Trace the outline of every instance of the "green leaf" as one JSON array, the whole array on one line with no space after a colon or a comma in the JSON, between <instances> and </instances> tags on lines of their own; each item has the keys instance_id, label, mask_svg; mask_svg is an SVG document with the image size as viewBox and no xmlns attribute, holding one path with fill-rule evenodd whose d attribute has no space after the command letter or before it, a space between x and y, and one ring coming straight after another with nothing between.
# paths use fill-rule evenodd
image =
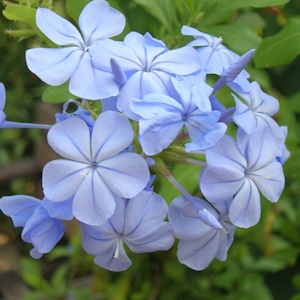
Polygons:
<instances>
[{"instance_id":1,"label":"green leaf","mask_svg":"<svg viewBox=\"0 0 300 300\"><path fill-rule=\"evenodd\" d=\"M217 37L221 36L224 40L224 44L229 46L231 49L239 54L243 54L248 51L252 49L257 48L261 42L262 39L258 36L249 28L243 25L239 24L229 24L227 25L221 25L209 27L205 27L203 30L208 33Z\"/></svg>"},{"instance_id":2,"label":"green leaf","mask_svg":"<svg viewBox=\"0 0 300 300\"><path fill-rule=\"evenodd\" d=\"M6 7L4 11L3 9L3 15L9 20L18 21L22 21L27 23L31 25L36 28L35 17L36 11L37 10L30 7L25 6L16 4L11 4L7 6Z\"/></svg>"},{"instance_id":3,"label":"green leaf","mask_svg":"<svg viewBox=\"0 0 300 300\"><path fill-rule=\"evenodd\" d=\"M75 0L77 1L71 0L67 0L66 3L66 10L68 14L74 21L78 23L78 19L80 14L83 9L90 1L91 0Z\"/></svg>"},{"instance_id":4,"label":"green leaf","mask_svg":"<svg viewBox=\"0 0 300 300\"><path fill-rule=\"evenodd\" d=\"M66 264L62 264L59 268L57 268L51 279L51 284L57 295L63 295L64 292L67 288L67 283L68 273L70 270L70 269L69 265L65 263Z\"/></svg>"},{"instance_id":5,"label":"green leaf","mask_svg":"<svg viewBox=\"0 0 300 300\"><path fill-rule=\"evenodd\" d=\"M38 28L36 24L35 16L36 14L36 9L27 6L15 4L10 4L5 7L5 8L2 13L8 20L25 22L31 26L36 34L41 38L51 47L56 47L56 45L45 36ZM19 36L20 40L28 37L29 31L23 31L23 36ZM22 33L20 30L19 33Z\"/></svg>"},{"instance_id":6,"label":"green leaf","mask_svg":"<svg viewBox=\"0 0 300 300\"><path fill-rule=\"evenodd\" d=\"M176 5L174 5L174 0L151 0L153 1L145 0L134 0L136 3L144 7L144 9L160 21L163 25L169 32L173 32L173 24L177 22L176 11Z\"/></svg>"},{"instance_id":7,"label":"green leaf","mask_svg":"<svg viewBox=\"0 0 300 300\"><path fill-rule=\"evenodd\" d=\"M25 282L31 287L35 289L39 290L42 288L43 282L42 274L37 262L31 259L26 259L26 258L21 261L22 273L22 277Z\"/></svg>"},{"instance_id":8,"label":"green leaf","mask_svg":"<svg viewBox=\"0 0 300 300\"><path fill-rule=\"evenodd\" d=\"M263 67L261 68L273 67L289 63L297 57L300 53L300 18L290 18L287 22L284 28L277 34L271 37L267 37L260 45L254 57L256 67Z\"/></svg>"},{"instance_id":9,"label":"green leaf","mask_svg":"<svg viewBox=\"0 0 300 300\"><path fill-rule=\"evenodd\" d=\"M53 86L47 87L43 94L42 95L42 99L44 102L53 103L63 103L70 99L74 99L78 98L76 97L70 93L68 87L69 83L67 80L67 82L59 86Z\"/></svg>"},{"instance_id":10,"label":"green leaf","mask_svg":"<svg viewBox=\"0 0 300 300\"><path fill-rule=\"evenodd\" d=\"M204 16L201 21L201 25L206 25L210 24L219 23L229 20L233 16L234 12L241 8L250 7L261 8L263 7L276 6L288 3L290 0L218 0L216 4L208 11L206 11Z\"/></svg>"}]
</instances>

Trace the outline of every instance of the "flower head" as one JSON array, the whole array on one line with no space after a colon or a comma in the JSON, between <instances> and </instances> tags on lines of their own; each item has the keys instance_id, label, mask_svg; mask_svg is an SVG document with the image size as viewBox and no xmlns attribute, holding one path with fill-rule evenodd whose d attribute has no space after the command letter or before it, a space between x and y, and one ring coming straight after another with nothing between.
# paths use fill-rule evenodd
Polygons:
<instances>
[{"instance_id":1,"label":"flower head","mask_svg":"<svg viewBox=\"0 0 300 300\"><path fill-rule=\"evenodd\" d=\"M207 165L202 174L200 181L200 188L206 198L213 204L223 202L233 196L234 197L229 209L229 217L232 223L237 226L246 228L254 225L259 221L261 208L259 190L270 202L276 202L281 194L284 187L284 177L281 164L276 160L277 152L277 147L269 129L265 126L258 126L250 137L243 131L239 129L236 143L230 136L225 136L212 148L207 151Z\"/></svg>"},{"instance_id":2,"label":"flower head","mask_svg":"<svg viewBox=\"0 0 300 300\"><path fill-rule=\"evenodd\" d=\"M0 208L4 214L12 218L15 227L23 227L22 238L26 243L32 243L34 247L30 252L31 256L36 259L41 257L44 254L50 252L61 238L65 231L65 227L62 221L55 218L50 217L46 209L43 205L43 201L29 196L20 195L16 196L7 196L0 199Z\"/></svg>"},{"instance_id":3,"label":"flower head","mask_svg":"<svg viewBox=\"0 0 300 300\"><path fill-rule=\"evenodd\" d=\"M170 224L164 221L167 214L167 205L162 197L151 191L144 190L135 197L130 199L116 198L116 209L114 214L107 222L102 225L97 227L93 227L82 224L83 246L85 250L90 254L95 255L95 263L104 268L113 271L121 271L125 270L131 266L131 262L126 253L124 247L124 243L128 246L131 251L137 253L151 252L170 249L174 242L173 232Z\"/></svg>"},{"instance_id":4,"label":"flower head","mask_svg":"<svg viewBox=\"0 0 300 300\"><path fill-rule=\"evenodd\" d=\"M97 118L91 133L87 124L81 118L70 118L53 126L48 134L49 145L59 154L68 160L55 160L48 163L43 169L43 184L45 196L51 201L58 202L68 201L72 197L73 215L82 222L91 225L100 225L113 215L115 208L115 198L119 196L129 198L136 196L148 183L150 176L146 161L138 154L127 151L133 139L133 131L127 118L118 112L106 111Z\"/></svg>"},{"instance_id":5,"label":"flower head","mask_svg":"<svg viewBox=\"0 0 300 300\"><path fill-rule=\"evenodd\" d=\"M124 29L125 23L125 18L121 13L109 6L108 2L101 0L94 0L86 5L79 17L79 21L80 33L75 26L52 11L44 8L38 8L36 15L36 23L38 27L49 39L63 48L41 48L31 49L26 52L26 60L28 68L35 74L48 84L56 86L65 83L70 77L69 91L75 95L87 99L93 100L118 95L118 87L114 81L112 74L107 70L96 68L93 63L93 59L91 52L96 44L98 51L92 55L103 57L107 43L110 47L114 47L114 42L108 38L118 35Z\"/></svg>"},{"instance_id":6,"label":"flower head","mask_svg":"<svg viewBox=\"0 0 300 300\"><path fill-rule=\"evenodd\" d=\"M219 213L209 204L202 199L194 197L197 202L215 216L223 227L222 229L213 228L204 223L194 205L183 197L178 197L171 202L168 215L169 221L173 228L175 237L179 239L177 255L180 262L195 270L204 270L211 262L215 258L221 261L227 260L227 252L233 241L233 236L236 228L228 222L228 204L225 202L217 206Z\"/></svg>"},{"instance_id":7,"label":"flower head","mask_svg":"<svg viewBox=\"0 0 300 300\"><path fill-rule=\"evenodd\" d=\"M129 103L130 97L140 98L149 93L158 93L167 94L171 85L171 78L175 75L187 75L192 74L199 69L199 59L196 51L191 47L184 47L179 49L169 50L162 41L155 39L148 32L144 36L136 32L131 32L124 38L124 45L118 46L121 47L117 55L112 56L112 63L115 77L120 85L120 93L117 100L117 107L120 111L124 111L127 116L133 119L137 119L137 117L131 110ZM95 59L95 64L101 65L101 57Z\"/></svg>"}]
</instances>

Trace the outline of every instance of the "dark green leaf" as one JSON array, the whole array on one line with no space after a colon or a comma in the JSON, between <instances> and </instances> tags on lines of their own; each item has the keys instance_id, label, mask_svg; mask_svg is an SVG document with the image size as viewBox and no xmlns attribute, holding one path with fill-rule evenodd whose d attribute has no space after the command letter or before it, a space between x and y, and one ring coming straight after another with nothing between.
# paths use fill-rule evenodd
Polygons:
<instances>
[{"instance_id":1,"label":"dark green leaf","mask_svg":"<svg viewBox=\"0 0 300 300\"><path fill-rule=\"evenodd\" d=\"M300 53L300 18L293 18L288 20L288 21L284 28L277 34L271 37L266 38L260 45L254 57L254 60L256 67L263 67L261 68L273 67L289 63L297 57Z\"/></svg>"},{"instance_id":2,"label":"dark green leaf","mask_svg":"<svg viewBox=\"0 0 300 300\"><path fill-rule=\"evenodd\" d=\"M216 4L212 8L211 10L205 12L205 14L201 22L202 25L206 25L210 24L219 23L229 20L233 16L234 12L241 8L250 7L260 8L264 7L275 6L285 4L289 2L289 0L233 0L218 0Z\"/></svg>"},{"instance_id":3,"label":"dark green leaf","mask_svg":"<svg viewBox=\"0 0 300 300\"><path fill-rule=\"evenodd\" d=\"M172 32L173 24L177 21L176 14L176 5L174 5L174 1L172 0L151 0L153 1L145 0L134 0L136 3L144 7L145 10L147 11L161 22L166 29L170 32Z\"/></svg>"}]
</instances>

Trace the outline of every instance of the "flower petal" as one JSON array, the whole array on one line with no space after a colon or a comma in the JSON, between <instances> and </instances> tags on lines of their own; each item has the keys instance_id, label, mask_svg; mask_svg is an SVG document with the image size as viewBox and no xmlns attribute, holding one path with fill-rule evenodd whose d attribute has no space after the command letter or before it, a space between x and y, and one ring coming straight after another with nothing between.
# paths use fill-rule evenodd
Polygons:
<instances>
[{"instance_id":1,"label":"flower petal","mask_svg":"<svg viewBox=\"0 0 300 300\"><path fill-rule=\"evenodd\" d=\"M86 5L81 13L79 17L79 25L83 35L86 45L90 45L96 41L96 40L109 38L117 35L121 33L125 26L125 18L122 13L111 7L110 7L109 3L103 0L94 0Z\"/></svg>"},{"instance_id":2,"label":"flower petal","mask_svg":"<svg viewBox=\"0 0 300 300\"><path fill-rule=\"evenodd\" d=\"M35 210L33 214L27 222L22 232L22 239L27 242L32 243L34 247L38 252L43 253L47 253L51 251L64 234L65 228L64 223L60 220L55 219L50 217L44 207L38 206Z\"/></svg>"},{"instance_id":3,"label":"flower petal","mask_svg":"<svg viewBox=\"0 0 300 300\"><path fill-rule=\"evenodd\" d=\"M180 262L197 271L205 269L211 262L215 257L219 248L220 236L221 233L220 230L213 230L206 235L200 238L202 239L188 240L179 240L177 255Z\"/></svg>"},{"instance_id":4,"label":"flower petal","mask_svg":"<svg viewBox=\"0 0 300 300\"><path fill-rule=\"evenodd\" d=\"M51 201L58 202L65 201L74 195L80 185L87 175L92 169L86 164L72 161L62 160L55 160L46 164L43 170L42 181L45 196Z\"/></svg>"},{"instance_id":5,"label":"flower petal","mask_svg":"<svg viewBox=\"0 0 300 300\"><path fill-rule=\"evenodd\" d=\"M22 195L18 195L14 196L6 196L1 198L0 201L0 208L4 214L12 218L13 223L15 227L24 227L28 219L30 218L34 211L37 206L41 204L40 200L33 197Z\"/></svg>"},{"instance_id":6,"label":"flower petal","mask_svg":"<svg viewBox=\"0 0 300 300\"><path fill-rule=\"evenodd\" d=\"M245 180L245 174L242 172L236 169L226 165L212 165L205 168L201 176L200 181L200 187L202 192L207 199L212 203L225 201L232 197L240 189L243 184Z\"/></svg>"},{"instance_id":7,"label":"flower petal","mask_svg":"<svg viewBox=\"0 0 300 300\"><path fill-rule=\"evenodd\" d=\"M276 202L279 198L284 188L285 181L282 166L280 163L274 160L275 161L266 166L250 174L247 174L248 177L252 179L260 191L268 200L272 202Z\"/></svg>"},{"instance_id":8,"label":"flower petal","mask_svg":"<svg viewBox=\"0 0 300 300\"><path fill-rule=\"evenodd\" d=\"M80 61L76 69L71 77L69 88L70 92L76 96L91 100L97 100L102 98L106 98L118 95L119 90L112 74L95 68L92 63L92 59L88 52L84 52Z\"/></svg>"},{"instance_id":9,"label":"flower petal","mask_svg":"<svg viewBox=\"0 0 300 300\"><path fill-rule=\"evenodd\" d=\"M240 127L248 134L252 134L255 128L256 124L256 122L255 117L251 109L243 103L233 94L231 95L235 98L236 105L236 109L233 115L233 121Z\"/></svg>"},{"instance_id":10,"label":"flower petal","mask_svg":"<svg viewBox=\"0 0 300 300\"><path fill-rule=\"evenodd\" d=\"M115 197L113 193L98 174L97 169L89 173L79 187L74 196L73 203L73 212L76 219L88 225L95 226L99 226L105 222L113 215L116 205Z\"/></svg>"},{"instance_id":11,"label":"flower petal","mask_svg":"<svg viewBox=\"0 0 300 300\"><path fill-rule=\"evenodd\" d=\"M127 236L135 237L140 235L146 231L159 223L163 222L167 214L168 207L164 199L159 195L151 191L141 191L138 195L131 199L127 200L126 212L126 216L123 234Z\"/></svg>"},{"instance_id":12,"label":"flower petal","mask_svg":"<svg viewBox=\"0 0 300 300\"><path fill-rule=\"evenodd\" d=\"M120 91L117 101L117 107L119 111L124 111L126 115L130 118L134 120L138 120L139 116L132 112L130 108L130 97L135 98L142 99L144 95L151 93L156 93L167 94L167 91L165 85L161 80L161 79L154 74L149 72L138 71L131 76L123 86Z\"/></svg>"},{"instance_id":13,"label":"flower petal","mask_svg":"<svg viewBox=\"0 0 300 300\"><path fill-rule=\"evenodd\" d=\"M156 57L153 61L151 65L151 71L156 70L178 75L187 75L192 74L197 71L198 71L201 65L199 59L199 57L196 50L189 46L167 51Z\"/></svg>"},{"instance_id":14,"label":"flower petal","mask_svg":"<svg viewBox=\"0 0 300 300\"><path fill-rule=\"evenodd\" d=\"M135 196L145 188L150 178L149 170L145 159L141 156L135 153L128 153L124 152L109 159L104 160L99 163L97 170L104 181L111 190L116 194L124 198L131 198Z\"/></svg>"},{"instance_id":15,"label":"flower petal","mask_svg":"<svg viewBox=\"0 0 300 300\"><path fill-rule=\"evenodd\" d=\"M246 155L248 162L247 172L251 172L252 174L256 170L261 168L267 165L275 159L277 155L278 150L276 146L275 141L268 127L264 126L258 126L254 131L250 137L249 136L248 146L246 150Z\"/></svg>"},{"instance_id":16,"label":"flower petal","mask_svg":"<svg viewBox=\"0 0 300 300\"><path fill-rule=\"evenodd\" d=\"M207 151L206 156L207 164L210 165L216 164L217 165L227 165L240 171L243 172L247 166L247 162L240 150L237 144L233 138L225 134L220 141L212 148Z\"/></svg>"},{"instance_id":17,"label":"flower petal","mask_svg":"<svg viewBox=\"0 0 300 300\"><path fill-rule=\"evenodd\" d=\"M168 219L174 231L175 236L179 239L186 240L200 239L204 236L208 234L213 229L209 226L204 223L200 218L198 213L192 204L183 197L176 197L171 203L169 207Z\"/></svg>"},{"instance_id":18,"label":"flower petal","mask_svg":"<svg viewBox=\"0 0 300 300\"><path fill-rule=\"evenodd\" d=\"M79 32L75 26L67 20L61 17L49 9L43 8L38 8L36 14L36 23L39 29L52 41L57 44L61 46L75 45L80 47L84 44L81 36Z\"/></svg>"},{"instance_id":19,"label":"flower petal","mask_svg":"<svg viewBox=\"0 0 300 300\"><path fill-rule=\"evenodd\" d=\"M92 146L92 156L94 162L99 162L108 158L112 157L126 149L131 143L133 139L133 131L130 123L126 117L119 112L111 111L106 111L99 115L94 125L91 139L92 141L91 148Z\"/></svg>"},{"instance_id":20,"label":"flower petal","mask_svg":"<svg viewBox=\"0 0 300 300\"><path fill-rule=\"evenodd\" d=\"M51 127L48 133L47 139L49 144L53 150L63 157L76 161L88 164L92 162L92 159L90 147L90 133L88 125L84 121L79 118L70 118L62 122L57 123Z\"/></svg>"},{"instance_id":21,"label":"flower petal","mask_svg":"<svg viewBox=\"0 0 300 300\"><path fill-rule=\"evenodd\" d=\"M5 87L3 83L1 81L0 84L0 111L3 111L5 107L6 101L6 96Z\"/></svg>"},{"instance_id":22,"label":"flower petal","mask_svg":"<svg viewBox=\"0 0 300 300\"><path fill-rule=\"evenodd\" d=\"M73 198L60 202L53 202L46 198L44 198L41 204L47 211L50 217L62 220L69 220L73 219L74 215L73 214Z\"/></svg>"},{"instance_id":23,"label":"flower petal","mask_svg":"<svg viewBox=\"0 0 300 300\"><path fill-rule=\"evenodd\" d=\"M128 257L126 253L124 248L123 241L119 241L118 251L118 255L116 256L114 255L115 251L115 250L112 249L117 247L115 245L108 251L100 255L97 255L94 260L95 264L96 264L103 268L107 269L111 271L118 272L126 270L130 267L132 263L130 259Z\"/></svg>"},{"instance_id":24,"label":"flower petal","mask_svg":"<svg viewBox=\"0 0 300 300\"><path fill-rule=\"evenodd\" d=\"M77 47L67 47L65 48L59 48L61 49L53 48L50 49L46 48L41 48L31 49L26 51L26 60L27 66L29 70L38 76L42 80L46 83L50 85L57 86L62 84L70 78L74 72L82 56L83 51Z\"/></svg>"},{"instance_id":25,"label":"flower petal","mask_svg":"<svg viewBox=\"0 0 300 300\"><path fill-rule=\"evenodd\" d=\"M248 228L257 224L260 218L261 211L260 196L257 188L251 179L246 178L243 185L238 193L237 193L232 202L229 211L229 217L232 223L236 226L244 228Z\"/></svg>"}]
</instances>

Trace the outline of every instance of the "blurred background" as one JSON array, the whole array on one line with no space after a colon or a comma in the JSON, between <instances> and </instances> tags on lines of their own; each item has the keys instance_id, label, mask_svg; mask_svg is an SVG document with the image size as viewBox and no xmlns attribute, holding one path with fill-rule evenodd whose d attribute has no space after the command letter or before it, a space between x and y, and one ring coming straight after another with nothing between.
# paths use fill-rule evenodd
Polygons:
<instances>
[{"instance_id":1,"label":"blurred background","mask_svg":"<svg viewBox=\"0 0 300 300\"><path fill-rule=\"evenodd\" d=\"M183 46L191 40L180 35L181 25L188 25L214 35L223 37L223 44L240 55L253 48L258 49L254 58L247 68L252 81L257 80L264 90L278 99L280 103L280 111L275 118L280 125L287 125L289 131L286 143L292 157L284 165L286 187L278 203L273 204L262 198L262 216L259 224L253 228L237 230L234 242L229 251L227 261L222 263L216 260L204 271L196 272L180 264L176 258L176 245L168 252L139 255L128 253L133 262L131 269L121 273L111 273L93 264L93 257L84 253L76 223L69 223L66 235L54 250L37 261L30 258L29 253L32 246L21 241L20 237L21 229L13 227L11 219L0 213L0 299L209 299L279 299L300 300L300 134L300 0L287 1L271 0L254 1L202 0L114 0L108 2L123 13L127 20L126 30L116 39L122 39L129 31L149 32L155 37L164 41L170 49ZM51 90L27 69L24 56L26 49L44 44L36 35L30 22L24 22L23 17L13 18L8 13L0 16L0 81L5 84L7 101L5 112L9 121L54 123L54 113L61 110L60 101L49 96ZM0 196L19 194L31 195L39 198L43 197L40 178L43 165L55 155L47 146L44 133L38 130L6 129L0 131ZM75 23L80 10L89 0L79 1L58 0L54 1L20 0L13 3L35 8L39 5L50 8ZM173 171L180 176L180 181L191 190L196 189L198 184L197 178L192 184L191 176L196 179L198 175L179 167ZM170 202L177 193L162 183L156 188ZM2 11L10 6L8 1L3 1ZM219 97L230 97L225 93Z\"/></svg>"}]
</instances>

